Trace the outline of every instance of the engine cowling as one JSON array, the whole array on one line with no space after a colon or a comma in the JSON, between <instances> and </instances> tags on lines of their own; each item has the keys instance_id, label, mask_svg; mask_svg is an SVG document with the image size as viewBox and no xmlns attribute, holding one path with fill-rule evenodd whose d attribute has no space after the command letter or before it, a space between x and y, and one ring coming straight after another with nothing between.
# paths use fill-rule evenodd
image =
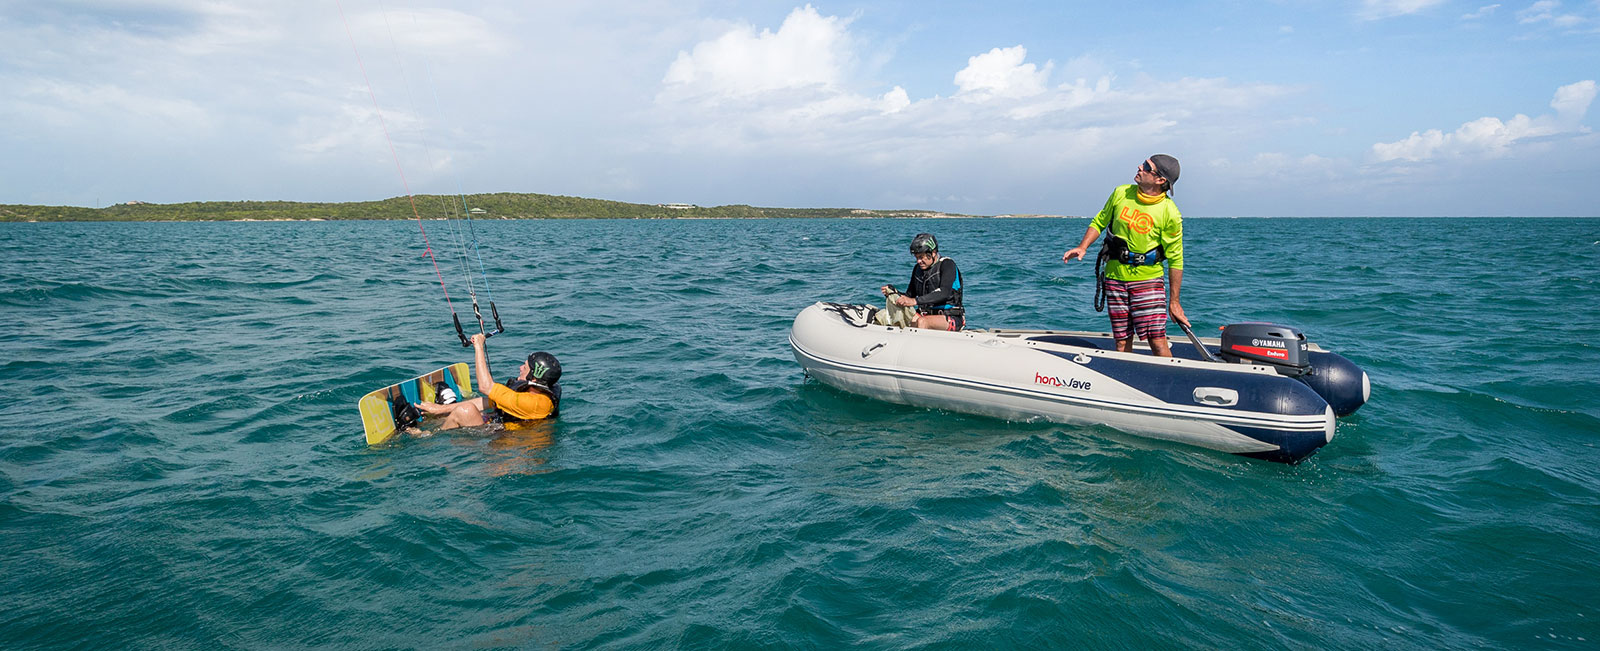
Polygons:
<instances>
[{"instance_id":1,"label":"engine cowling","mask_svg":"<svg viewBox=\"0 0 1600 651\"><path fill-rule=\"evenodd\" d=\"M1225 326L1222 333L1220 353L1224 360L1239 363L1261 363L1274 366L1281 374L1296 377L1310 371L1309 344L1303 333L1293 327L1267 323L1239 323Z\"/></svg>"},{"instance_id":2,"label":"engine cowling","mask_svg":"<svg viewBox=\"0 0 1600 651\"><path fill-rule=\"evenodd\" d=\"M1349 415L1365 403L1370 395L1370 382L1366 373L1351 361L1335 353L1323 351L1311 352L1309 342L1301 331L1293 327L1268 323L1241 323L1224 326L1221 338L1220 356L1226 361L1269 365L1280 374L1298 379L1310 387L1328 403L1338 417Z\"/></svg>"}]
</instances>

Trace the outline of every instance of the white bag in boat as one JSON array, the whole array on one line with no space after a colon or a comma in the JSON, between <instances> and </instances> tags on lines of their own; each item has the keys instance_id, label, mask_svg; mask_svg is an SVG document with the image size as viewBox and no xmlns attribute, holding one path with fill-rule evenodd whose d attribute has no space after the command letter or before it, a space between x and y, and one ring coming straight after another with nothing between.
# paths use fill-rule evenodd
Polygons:
<instances>
[{"instance_id":1,"label":"white bag in boat","mask_svg":"<svg viewBox=\"0 0 1600 651\"><path fill-rule=\"evenodd\" d=\"M887 326L908 328L914 326L917 316L914 308L898 305L894 300L901 295L897 293L887 297L885 309L877 312L874 319L877 324Z\"/></svg>"}]
</instances>

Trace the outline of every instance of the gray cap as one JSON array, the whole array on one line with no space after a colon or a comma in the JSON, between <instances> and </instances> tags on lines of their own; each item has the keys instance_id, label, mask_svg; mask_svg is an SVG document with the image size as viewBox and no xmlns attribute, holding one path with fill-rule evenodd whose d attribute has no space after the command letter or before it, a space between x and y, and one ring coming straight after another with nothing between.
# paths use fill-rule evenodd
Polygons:
<instances>
[{"instance_id":1,"label":"gray cap","mask_svg":"<svg viewBox=\"0 0 1600 651\"><path fill-rule=\"evenodd\" d=\"M1175 157L1164 154L1155 154L1148 159L1156 166L1158 175L1166 179L1165 192L1171 194L1173 185L1178 181L1180 172L1179 162Z\"/></svg>"}]
</instances>

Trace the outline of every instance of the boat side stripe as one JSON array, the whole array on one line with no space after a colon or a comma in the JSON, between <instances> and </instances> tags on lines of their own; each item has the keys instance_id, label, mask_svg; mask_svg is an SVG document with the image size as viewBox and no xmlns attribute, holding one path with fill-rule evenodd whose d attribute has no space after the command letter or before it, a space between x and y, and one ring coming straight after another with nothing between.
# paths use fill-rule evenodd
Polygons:
<instances>
[{"instance_id":1,"label":"boat side stripe","mask_svg":"<svg viewBox=\"0 0 1600 651\"><path fill-rule=\"evenodd\" d=\"M1074 404L1109 410L1202 420L1225 426L1229 424L1296 431L1315 432L1326 431L1325 415L1277 415L1254 412L1249 416L1213 408L1181 406L1172 405L1164 407L1133 405L1101 399L1057 394L1005 385L934 374L881 368L838 361L822 357L807 350L796 342L791 335L789 342L794 350L813 360L840 368L863 373L928 381L949 385L978 388L1049 401ZM1112 382L1117 379L1107 376Z\"/></svg>"}]
</instances>

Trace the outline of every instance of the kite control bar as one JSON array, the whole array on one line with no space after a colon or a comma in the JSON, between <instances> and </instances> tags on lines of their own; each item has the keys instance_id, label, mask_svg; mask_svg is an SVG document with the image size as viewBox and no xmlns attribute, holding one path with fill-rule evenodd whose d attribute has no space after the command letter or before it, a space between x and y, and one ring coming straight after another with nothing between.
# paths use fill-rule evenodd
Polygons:
<instances>
[{"instance_id":1,"label":"kite control bar","mask_svg":"<svg viewBox=\"0 0 1600 651\"><path fill-rule=\"evenodd\" d=\"M492 337L505 331L494 302L490 301L491 312L496 328L493 332L484 332L485 338ZM455 327L463 347L472 347L471 341L465 333L458 314L452 313ZM474 315L482 331L485 324L478 305L474 300L473 307Z\"/></svg>"}]
</instances>

